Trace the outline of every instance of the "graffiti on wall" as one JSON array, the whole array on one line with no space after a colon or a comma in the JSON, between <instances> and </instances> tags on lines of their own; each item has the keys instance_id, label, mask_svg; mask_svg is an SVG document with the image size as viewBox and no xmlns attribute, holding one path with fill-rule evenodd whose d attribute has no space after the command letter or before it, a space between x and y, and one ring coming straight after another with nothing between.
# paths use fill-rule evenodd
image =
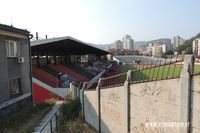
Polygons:
<instances>
[{"instance_id":1,"label":"graffiti on wall","mask_svg":"<svg viewBox=\"0 0 200 133\"><path fill-rule=\"evenodd\" d=\"M161 86L153 86L153 87L147 84L143 84L145 85L141 86L140 94L143 96L158 96L161 92Z\"/></svg>"},{"instance_id":2,"label":"graffiti on wall","mask_svg":"<svg viewBox=\"0 0 200 133\"><path fill-rule=\"evenodd\" d=\"M120 112L113 109L104 105L103 106L102 104L101 109L102 113L101 111L102 116L103 116L110 119L114 121L121 121L121 116Z\"/></svg>"},{"instance_id":3,"label":"graffiti on wall","mask_svg":"<svg viewBox=\"0 0 200 133\"><path fill-rule=\"evenodd\" d=\"M108 97L108 99L112 101L120 103L119 102L121 101L119 93L119 91L110 91Z\"/></svg>"},{"instance_id":4,"label":"graffiti on wall","mask_svg":"<svg viewBox=\"0 0 200 133\"><path fill-rule=\"evenodd\" d=\"M105 98L107 101L107 103L114 104L113 102L118 103L122 103L122 98L121 97L120 90L118 89L113 89L111 90L110 90L106 92L105 91L101 93L101 97Z\"/></svg>"}]
</instances>

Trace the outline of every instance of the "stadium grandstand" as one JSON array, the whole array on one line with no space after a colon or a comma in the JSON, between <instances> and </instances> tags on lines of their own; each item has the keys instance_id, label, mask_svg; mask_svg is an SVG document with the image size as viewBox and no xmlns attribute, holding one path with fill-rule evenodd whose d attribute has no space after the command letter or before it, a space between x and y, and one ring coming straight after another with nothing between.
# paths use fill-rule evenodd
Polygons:
<instances>
[{"instance_id":1,"label":"stadium grandstand","mask_svg":"<svg viewBox=\"0 0 200 133\"><path fill-rule=\"evenodd\" d=\"M64 37L47 39L31 41L31 49L32 65L33 87L34 102L40 102L51 98L55 96L60 99L63 99L69 92L70 84L71 82L76 83L77 86L84 82L88 82L96 80L101 77L106 75L106 68L111 66L112 63L107 59L109 52L93 47L86 43L71 37L67 36L68 37Z\"/></svg>"}]
</instances>

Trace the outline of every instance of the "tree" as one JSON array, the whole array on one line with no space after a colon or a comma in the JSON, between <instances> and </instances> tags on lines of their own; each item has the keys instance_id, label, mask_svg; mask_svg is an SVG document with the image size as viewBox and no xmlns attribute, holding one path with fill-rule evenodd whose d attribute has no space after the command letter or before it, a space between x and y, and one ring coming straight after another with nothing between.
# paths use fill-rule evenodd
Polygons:
<instances>
[{"instance_id":1,"label":"tree","mask_svg":"<svg viewBox=\"0 0 200 133\"><path fill-rule=\"evenodd\" d=\"M166 59L167 58L166 54L162 52L161 57Z\"/></svg>"},{"instance_id":2,"label":"tree","mask_svg":"<svg viewBox=\"0 0 200 133\"><path fill-rule=\"evenodd\" d=\"M171 50L168 51L164 54L169 55L173 55L175 53Z\"/></svg>"},{"instance_id":3,"label":"tree","mask_svg":"<svg viewBox=\"0 0 200 133\"><path fill-rule=\"evenodd\" d=\"M184 51L185 51L187 55L188 54L192 54L192 43L196 38L200 38L200 33L197 34L197 35L185 41L183 45L181 45L176 49L179 54L183 53L181 52Z\"/></svg>"}]
</instances>

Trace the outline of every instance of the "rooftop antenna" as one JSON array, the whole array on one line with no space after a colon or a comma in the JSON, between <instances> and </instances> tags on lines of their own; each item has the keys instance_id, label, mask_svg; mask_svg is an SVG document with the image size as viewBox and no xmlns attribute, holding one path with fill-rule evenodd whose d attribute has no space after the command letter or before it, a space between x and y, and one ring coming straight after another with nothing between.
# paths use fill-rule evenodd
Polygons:
<instances>
[{"instance_id":1,"label":"rooftop antenna","mask_svg":"<svg viewBox=\"0 0 200 133\"><path fill-rule=\"evenodd\" d=\"M38 34L38 32L36 32L36 40L38 40L39 39Z\"/></svg>"},{"instance_id":2,"label":"rooftop antenna","mask_svg":"<svg viewBox=\"0 0 200 133\"><path fill-rule=\"evenodd\" d=\"M11 16L11 25L13 28L12 18Z\"/></svg>"}]
</instances>

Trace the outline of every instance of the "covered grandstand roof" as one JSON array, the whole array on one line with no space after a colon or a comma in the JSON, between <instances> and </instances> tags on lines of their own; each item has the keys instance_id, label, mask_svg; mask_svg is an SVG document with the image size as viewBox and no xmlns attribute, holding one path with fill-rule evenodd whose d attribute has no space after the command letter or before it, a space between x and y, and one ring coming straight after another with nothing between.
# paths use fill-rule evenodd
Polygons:
<instances>
[{"instance_id":1,"label":"covered grandstand roof","mask_svg":"<svg viewBox=\"0 0 200 133\"><path fill-rule=\"evenodd\" d=\"M47 39L31 41L31 50L32 56L38 55L46 55L48 52L48 55L54 55L58 56L63 55L81 55L88 54L103 55L109 54L109 52L102 50L98 48L92 46L87 43L81 41L77 39L73 38L69 36L65 36L67 37L63 37Z\"/></svg>"}]
</instances>

